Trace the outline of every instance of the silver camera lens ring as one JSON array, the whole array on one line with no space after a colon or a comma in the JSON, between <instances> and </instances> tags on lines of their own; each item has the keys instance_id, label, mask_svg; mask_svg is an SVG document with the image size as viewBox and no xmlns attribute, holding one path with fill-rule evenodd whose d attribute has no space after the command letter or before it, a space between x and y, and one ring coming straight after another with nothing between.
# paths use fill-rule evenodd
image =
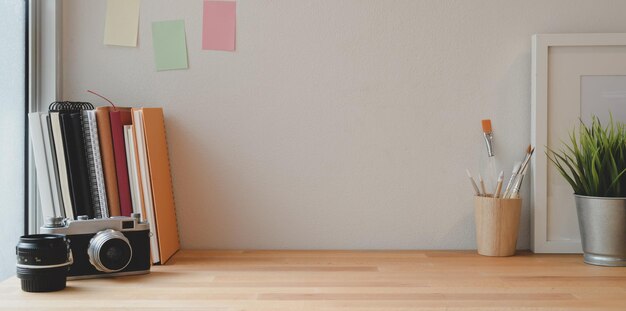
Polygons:
<instances>
[{"instance_id":1,"label":"silver camera lens ring","mask_svg":"<svg viewBox=\"0 0 626 311\"><path fill-rule=\"evenodd\" d=\"M21 236L16 246L16 274L20 281L22 290L26 292L48 292L61 290L66 287L66 279L69 268L73 261L68 241L65 235L53 234L34 234Z\"/></svg>"},{"instance_id":2,"label":"silver camera lens ring","mask_svg":"<svg viewBox=\"0 0 626 311\"><path fill-rule=\"evenodd\" d=\"M121 232L110 229L106 229L95 234L89 242L89 246L87 250L89 261L96 269L102 272L108 273L117 272L122 270L126 268L132 259L132 248L128 239ZM129 254L128 259L124 266L118 269L112 269L106 266L102 261L100 257L101 250L105 243L112 240L121 240L127 245L129 250Z\"/></svg>"}]
</instances>

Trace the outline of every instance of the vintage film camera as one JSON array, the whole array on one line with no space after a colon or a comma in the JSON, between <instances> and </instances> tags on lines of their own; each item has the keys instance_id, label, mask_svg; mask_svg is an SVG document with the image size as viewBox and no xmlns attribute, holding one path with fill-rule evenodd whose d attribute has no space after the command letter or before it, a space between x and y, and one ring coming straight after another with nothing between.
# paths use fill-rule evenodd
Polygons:
<instances>
[{"instance_id":1,"label":"vintage film camera","mask_svg":"<svg viewBox=\"0 0 626 311\"><path fill-rule=\"evenodd\" d=\"M151 264L150 255L150 234L148 222L140 222L140 214L133 214L132 217L118 216L102 219L88 219L80 215L78 220L51 218L41 229L42 234L64 234L69 242L73 262L69 268L68 279L74 279L142 274L149 273Z\"/></svg>"}]
</instances>

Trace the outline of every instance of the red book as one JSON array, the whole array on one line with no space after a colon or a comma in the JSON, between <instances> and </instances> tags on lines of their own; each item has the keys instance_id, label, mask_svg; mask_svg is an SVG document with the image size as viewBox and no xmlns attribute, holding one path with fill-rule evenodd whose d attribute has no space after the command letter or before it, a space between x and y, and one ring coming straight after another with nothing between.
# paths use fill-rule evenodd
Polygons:
<instances>
[{"instance_id":1,"label":"red book","mask_svg":"<svg viewBox=\"0 0 626 311\"><path fill-rule=\"evenodd\" d=\"M132 125L132 118L130 108L118 108L118 110L110 110L110 116L111 130L116 168L118 189L119 193L121 216L130 216L132 212L132 207L128 172L126 156L124 133L124 125Z\"/></svg>"}]
</instances>

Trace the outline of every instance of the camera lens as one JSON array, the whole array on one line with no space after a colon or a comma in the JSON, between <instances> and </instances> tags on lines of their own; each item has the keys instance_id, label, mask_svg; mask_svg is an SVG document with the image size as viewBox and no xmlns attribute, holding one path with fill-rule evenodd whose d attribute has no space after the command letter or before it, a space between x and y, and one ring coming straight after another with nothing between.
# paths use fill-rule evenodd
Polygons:
<instances>
[{"instance_id":1,"label":"camera lens","mask_svg":"<svg viewBox=\"0 0 626 311\"><path fill-rule=\"evenodd\" d=\"M69 267L72 263L71 260L69 244L65 235L49 234L35 234L33 235L26 235L21 237L16 247L17 263L17 276L21 281L22 290L29 292L46 292L60 290L66 288L66 278Z\"/></svg>"},{"instance_id":2,"label":"camera lens","mask_svg":"<svg viewBox=\"0 0 626 311\"><path fill-rule=\"evenodd\" d=\"M115 272L122 270L129 264L132 257L132 249L128 240L121 232L109 229L99 232L91 239L88 250L89 260L94 267L100 271L108 273Z\"/></svg>"}]
</instances>

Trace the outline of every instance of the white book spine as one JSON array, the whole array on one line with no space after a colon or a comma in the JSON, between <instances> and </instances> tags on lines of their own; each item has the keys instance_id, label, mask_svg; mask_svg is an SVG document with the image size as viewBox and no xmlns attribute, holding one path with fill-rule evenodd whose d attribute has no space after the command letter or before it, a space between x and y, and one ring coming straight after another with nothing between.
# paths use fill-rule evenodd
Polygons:
<instances>
[{"instance_id":1,"label":"white book spine","mask_svg":"<svg viewBox=\"0 0 626 311\"><path fill-rule=\"evenodd\" d=\"M62 198L59 184L58 167L57 169L56 153L54 149L53 139L51 131L51 127L49 115L46 113L40 115L41 126L43 135L43 140L45 148L46 161L49 174L52 200L56 217L65 217L65 211L63 207Z\"/></svg>"},{"instance_id":2,"label":"white book spine","mask_svg":"<svg viewBox=\"0 0 626 311\"><path fill-rule=\"evenodd\" d=\"M65 211L65 216L68 218L75 219L74 215L69 186L69 183L65 158L65 154L61 129L60 117L58 112L50 112L50 118L53 138L59 176L59 181L62 197L63 206Z\"/></svg>"},{"instance_id":3,"label":"white book spine","mask_svg":"<svg viewBox=\"0 0 626 311\"><path fill-rule=\"evenodd\" d=\"M127 159L127 164L128 168L131 198L133 213L141 213L141 198L140 200L141 191L139 187L137 168L135 160L134 144L132 134L133 130L131 125L125 125L124 128L125 144Z\"/></svg>"},{"instance_id":4,"label":"white book spine","mask_svg":"<svg viewBox=\"0 0 626 311\"><path fill-rule=\"evenodd\" d=\"M144 204L146 212L145 216L150 226L151 236L151 249L153 262L159 262L160 258L158 248L158 235L157 235L151 184L150 183L150 174L148 166L147 152L145 142L145 137L143 129L143 115L141 110L134 110L134 122L135 136L137 144L137 148L139 160L139 173L142 181Z\"/></svg>"},{"instance_id":5,"label":"white book spine","mask_svg":"<svg viewBox=\"0 0 626 311\"><path fill-rule=\"evenodd\" d=\"M50 183L50 179L45 152L45 147L41 123L40 113L28 113L30 136L35 163L37 184L41 207L42 215L44 220L51 217L55 217L53 202Z\"/></svg>"}]
</instances>

